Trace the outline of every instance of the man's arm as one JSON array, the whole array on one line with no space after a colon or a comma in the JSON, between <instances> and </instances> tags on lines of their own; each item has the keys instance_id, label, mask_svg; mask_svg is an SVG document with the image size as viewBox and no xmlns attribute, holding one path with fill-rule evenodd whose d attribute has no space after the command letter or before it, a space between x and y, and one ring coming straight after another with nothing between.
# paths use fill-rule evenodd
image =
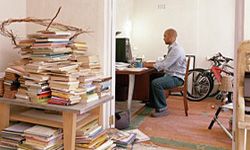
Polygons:
<instances>
[{"instance_id":1,"label":"man's arm","mask_svg":"<svg viewBox=\"0 0 250 150\"><path fill-rule=\"evenodd\" d=\"M172 49L167 55L164 59L165 60L160 61L156 61L156 64L153 66L159 71L164 70L168 70L169 67L176 62L176 61L181 55L179 50L177 49Z\"/></svg>"}]
</instances>

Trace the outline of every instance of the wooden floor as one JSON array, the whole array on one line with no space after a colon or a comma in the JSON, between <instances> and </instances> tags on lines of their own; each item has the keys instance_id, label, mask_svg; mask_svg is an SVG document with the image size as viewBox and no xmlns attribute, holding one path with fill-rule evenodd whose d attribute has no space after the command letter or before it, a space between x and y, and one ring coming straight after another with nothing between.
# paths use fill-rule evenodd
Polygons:
<instances>
[{"instance_id":1,"label":"wooden floor","mask_svg":"<svg viewBox=\"0 0 250 150\"><path fill-rule=\"evenodd\" d=\"M182 99L178 96L171 96L168 100L168 107L169 115L159 118L151 118L150 114L153 110L149 108L146 108L134 118L131 124L130 128L138 128L149 136L151 137L151 142L160 146L177 149L188 150L207 150L205 149L214 150L222 150L231 149L232 142L219 126L216 123L212 129L213 130L208 130L208 126L213 117L217 107L221 103L212 98L204 100L200 102L189 102L189 116L187 117L185 116ZM220 113L219 117L221 121L227 129L229 126L229 119L232 113L231 111L225 111ZM142 105L140 103L133 103L134 109L139 107L134 105L139 104L141 108ZM212 108L213 105L216 108Z\"/></svg>"},{"instance_id":2,"label":"wooden floor","mask_svg":"<svg viewBox=\"0 0 250 150\"><path fill-rule=\"evenodd\" d=\"M132 114L132 118L133 118L142 111L143 111L144 107L145 104L140 101L136 100L133 100L132 103L131 107L133 108L131 108ZM127 106L127 101L117 101L116 104L116 108L115 106L116 112L123 111L128 109Z\"/></svg>"}]
</instances>

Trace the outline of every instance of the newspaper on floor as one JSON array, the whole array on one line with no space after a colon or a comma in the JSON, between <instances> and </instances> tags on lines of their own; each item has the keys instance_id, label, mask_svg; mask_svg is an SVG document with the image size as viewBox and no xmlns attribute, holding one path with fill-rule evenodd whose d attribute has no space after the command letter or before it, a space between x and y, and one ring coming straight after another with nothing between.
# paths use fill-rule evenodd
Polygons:
<instances>
[{"instance_id":1,"label":"newspaper on floor","mask_svg":"<svg viewBox=\"0 0 250 150\"><path fill-rule=\"evenodd\" d=\"M151 138L138 129L131 129L133 130L128 130L125 132L131 133L135 133L136 135L136 142L138 142L149 141L150 139Z\"/></svg>"}]
</instances>

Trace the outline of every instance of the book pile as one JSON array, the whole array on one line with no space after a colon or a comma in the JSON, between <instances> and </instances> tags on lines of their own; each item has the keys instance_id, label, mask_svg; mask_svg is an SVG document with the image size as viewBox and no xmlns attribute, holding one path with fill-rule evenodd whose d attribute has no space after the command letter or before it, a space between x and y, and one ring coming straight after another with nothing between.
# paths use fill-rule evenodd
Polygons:
<instances>
[{"instance_id":1,"label":"book pile","mask_svg":"<svg viewBox=\"0 0 250 150\"><path fill-rule=\"evenodd\" d=\"M0 72L0 97L2 97L4 92L4 79L5 73L4 72Z\"/></svg>"},{"instance_id":2,"label":"book pile","mask_svg":"<svg viewBox=\"0 0 250 150\"><path fill-rule=\"evenodd\" d=\"M116 129L117 128L109 128L107 132L108 134L117 146L120 147L128 149L132 148L133 145L135 141L136 137L136 133L130 133Z\"/></svg>"},{"instance_id":3,"label":"book pile","mask_svg":"<svg viewBox=\"0 0 250 150\"><path fill-rule=\"evenodd\" d=\"M28 96L28 99L32 102L42 104L46 104L51 95L51 93L48 82L49 78L49 76L46 70L44 69L46 68L51 65L52 65L51 63L41 62L32 62L34 63L30 63L25 66L26 74L24 77L25 79L26 92Z\"/></svg>"},{"instance_id":4,"label":"book pile","mask_svg":"<svg viewBox=\"0 0 250 150\"><path fill-rule=\"evenodd\" d=\"M1 136L0 141L0 149L17 149L18 145L22 143L25 139L23 135L24 131L29 128L33 126L32 124L22 123L17 123L15 124L10 126L1 131L0 136Z\"/></svg>"},{"instance_id":5,"label":"book pile","mask_svg":"<svg viewBox=\"0 0 250 150\"><path fill-rule=\"evenodd\" d=\"M18 80L19 77L23 75L23 71L18 69L21 67L19 66L10 66L5 70L4 85L4 93L3 97L8 98L15 98L15 94L16 94L18 89L20 85L19 81Z\"/></svg>"},{"instance_id":6,"label":"book pile","mask_svg":"<svg viewBox=\"0 0 250 150\"><path fill-rule=\"evenodd\" d=\"M135 142L137 143L147 141L151 140L149 139L151 138L144 133L138 129L133 129L125 131L128 133L132 133L136 134L136 138Z\"/></svg>"},{"instance_id":7,"label":"book pile","mask_svg":"<svg viewBox=\"0 0 250 150\"><path fill-rule=\"evenodd\" d=\"M20 76L18 80L20 85L18 89L16 94L15 95L15 96L17 99L29 101L29 97L27 93L27 86L25 84L25 77L24 79L25 74L24 76Z\"/></svg>"},{"instance_id":8,"label":"book pile","mask_svg":"<svg viewBox=\"0 0 250 150\"><path fill-rule=\"evenodd\" d=\"M97 79L99 77L93 74L89 74L87 75L82 75L79 77L79 81L80 83L79 87L85 90L85 92L82 96L82 102L89 103L87 102L91 102L97 100L98 100L99 97L98 96L96 92L96 87L93 83L93 81Z\"/></svg>"},{"instance_id":9,"label":"book pile","mask_svg":"<svg viewBox=\"0 0 250 150\"><path fill-rule=\"evenodd\" d=\"M59 129L48 127L37 125L27 129L24 131L24 135L26 140L23 143L18 146L20 150L34 150L32 149L41 150L59 150L63 149L63 139L62 141L63 134L61 129Z\"/></svg>"},{"instance_id":10,"label":"book pile","mask_svg":"<svg viewBox=\"0 0 250 150\"><path fill-rule=\"evenodd\" d=\"M20 52L22 59L29 59L30 63L26 64L25 69L27 73L25 77L25 86L27 87L26 91L28 96L24 96L25 89L22 90L17 94L18 98L29 99L33 102L42 104L47 103L51 96L51 92L49 86L48 81L50 77L47 70L44 69L51 66L56 66L60 62L66 61L70 58L71 54L71 48L66 47L70 42L69 40L70 32L48 31L38 31L33 34L28 34L28 39L22 40L19 42L17 47L21 48Z\"/></svg>"},{"instance_id":11,"label":"book pile","mask_svg":"<svg viewBox=\"0 0 250 150\"><path fill-rule=\"evenodd\" d=\"M70 105L78 103L81 101L88 102L94 101L100 99L96 91L96 86L92 82L97 79L101 73L101 68L98 57L97 55L89 56L85 56L85 52L87 51L87 44L84 42L77 42L70 39L71 32L51 31L38 31L33 34L28 34L27 39L22 40L18 43L17 47L21 49L20 52L22 58L30 61L25 66L26 75L20 79L21 87L16 96L19 99L29 100L35 103L45 104L46 103L62 105Z\"/></svg>"},{"instance_id":12,"label":"book pile","mask_svg":"<svg viewBox=\"0 0 250 150\"><path fill-rule=\"evenodd\" d=\"M32 34L28 34L28 39L21 40L16 47L20 48L19 54L21 54L21 58L26 59L32 59L32 61L44 61L51 62L63 60L67 60L70 57L71 49L66 47L69 42L69 36L72 35L68 32L50 31L37 31L36 33Z\"/></svg>"},{"instance_id":13,"label":"book pile","mask_svg":"<svg viewBox=\"0 0 250 150\"><path fill-rule=\"evenodd\" d=\"M82 89L79 89L79 83L78 79L79 75L78 69L79 65L80 64L72 62L70 63L60 63L56 66L54 66L47 68L50 72L51 77L49 81L49 85L52 91L52 95L51 99L49 99L48 103L52 104L65 105L70 105L74 104L79 103L81 99L81 95L82 95L86 92Z\"/></svg>"},{"instance_id":14,"label":"book pile","mask_svg":"<svg viewBox=\"0 0 250 150\"><path fill-rule=\"evenodd\" d=\"M98 125L98 120L93 120L93 121L87 124L77 131L76 136L76 149L79 150L85 149L102 150L111 149L116 146L115 145L111 139L110 141L108 134L107 136L106 130L103 129L101 125Z\"/></svg>"},{"instance_id":15,"label":"book pile","mask_svg":"<svg viewBox=\"0 0 250 150\"><path fill-rule=\"evenodd\" d=\"M77 57L84 56L88 48L86 42L73 42L69 44L69 46L72 50L72 54L71 59L72 61L76 61L77 59Z\"/></svg>"},{"instance_id":16,"label":"book pile","mask_svg":"<svg viewBox=\"0 0 250 150\"><path fill-rule=\"evenodd\" d=\"M99 99L99 98L96 92L96 87L93 83L94 80L98 79L101 73L100 65L99 61L98 56L94 55L90 56L81 56L77 57L77 62L80 62L81 64L80 68L79 69L80 75L79 79L80 83L80 88L81 88L85 89L86 93L82 96L83 101L87 103L90 102L94 101Z\"/></svg>"},{"instance_id":17,"label":"book pile","mask_svg":"<svg viewBox=\"0 0 250 150\"><path fill-rule=\"evenodd\" d=\"M100 69L100 65L98 56L97 55L93 55L87 56L84 55L80 56L76 58L77 62L81 62L81 67L85 68L96 69Z\"/></svg>"},{"instance_id":18,"label":"book pile","mask_svg":"<svg viewBox=\"0 0 250 150\"><path fill-rule=\"evenodd\" d=\"M93 83L96 87L96 90L97 94L99 97L100 98L104 96L111 95L111 81L112 77L108 77L102 76L104 77L99 77L99 78L93 81Z\"/></svg>"}]
</instances>

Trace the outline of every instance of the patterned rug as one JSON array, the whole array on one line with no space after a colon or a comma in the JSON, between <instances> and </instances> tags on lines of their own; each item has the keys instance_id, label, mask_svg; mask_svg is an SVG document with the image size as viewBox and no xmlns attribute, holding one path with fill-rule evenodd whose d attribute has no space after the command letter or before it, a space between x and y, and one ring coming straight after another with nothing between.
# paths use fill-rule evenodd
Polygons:
<instances>
[{"instance_id":1,"label":"patterned rug","mask_svg":"<svg viewBox=\"0 0 250 150\"><path fill-rule=\"evenodd\" d=\"M168 116L160 118L153 118L149 117L149 116L153 109L149 108L145 108L142 113L141 113L134 118L130 125L130 129L138 128L150 137L152 143L162 147L156 147L159 148L169 147L171 148L185 150L231 150L231 141L226 135L220 127L215 123L211 131L207 129L207 128L216 110L211 108L213 104L216 108L217 102L216 100L206 100L199 102L189 102L189 117L184 116L183 103L178 96L173 99L169 99L168 104L169 112L170 114ZM219 117L223 124L227 127L231 112L222 112Z\"/></svg>"}]
</instances>

